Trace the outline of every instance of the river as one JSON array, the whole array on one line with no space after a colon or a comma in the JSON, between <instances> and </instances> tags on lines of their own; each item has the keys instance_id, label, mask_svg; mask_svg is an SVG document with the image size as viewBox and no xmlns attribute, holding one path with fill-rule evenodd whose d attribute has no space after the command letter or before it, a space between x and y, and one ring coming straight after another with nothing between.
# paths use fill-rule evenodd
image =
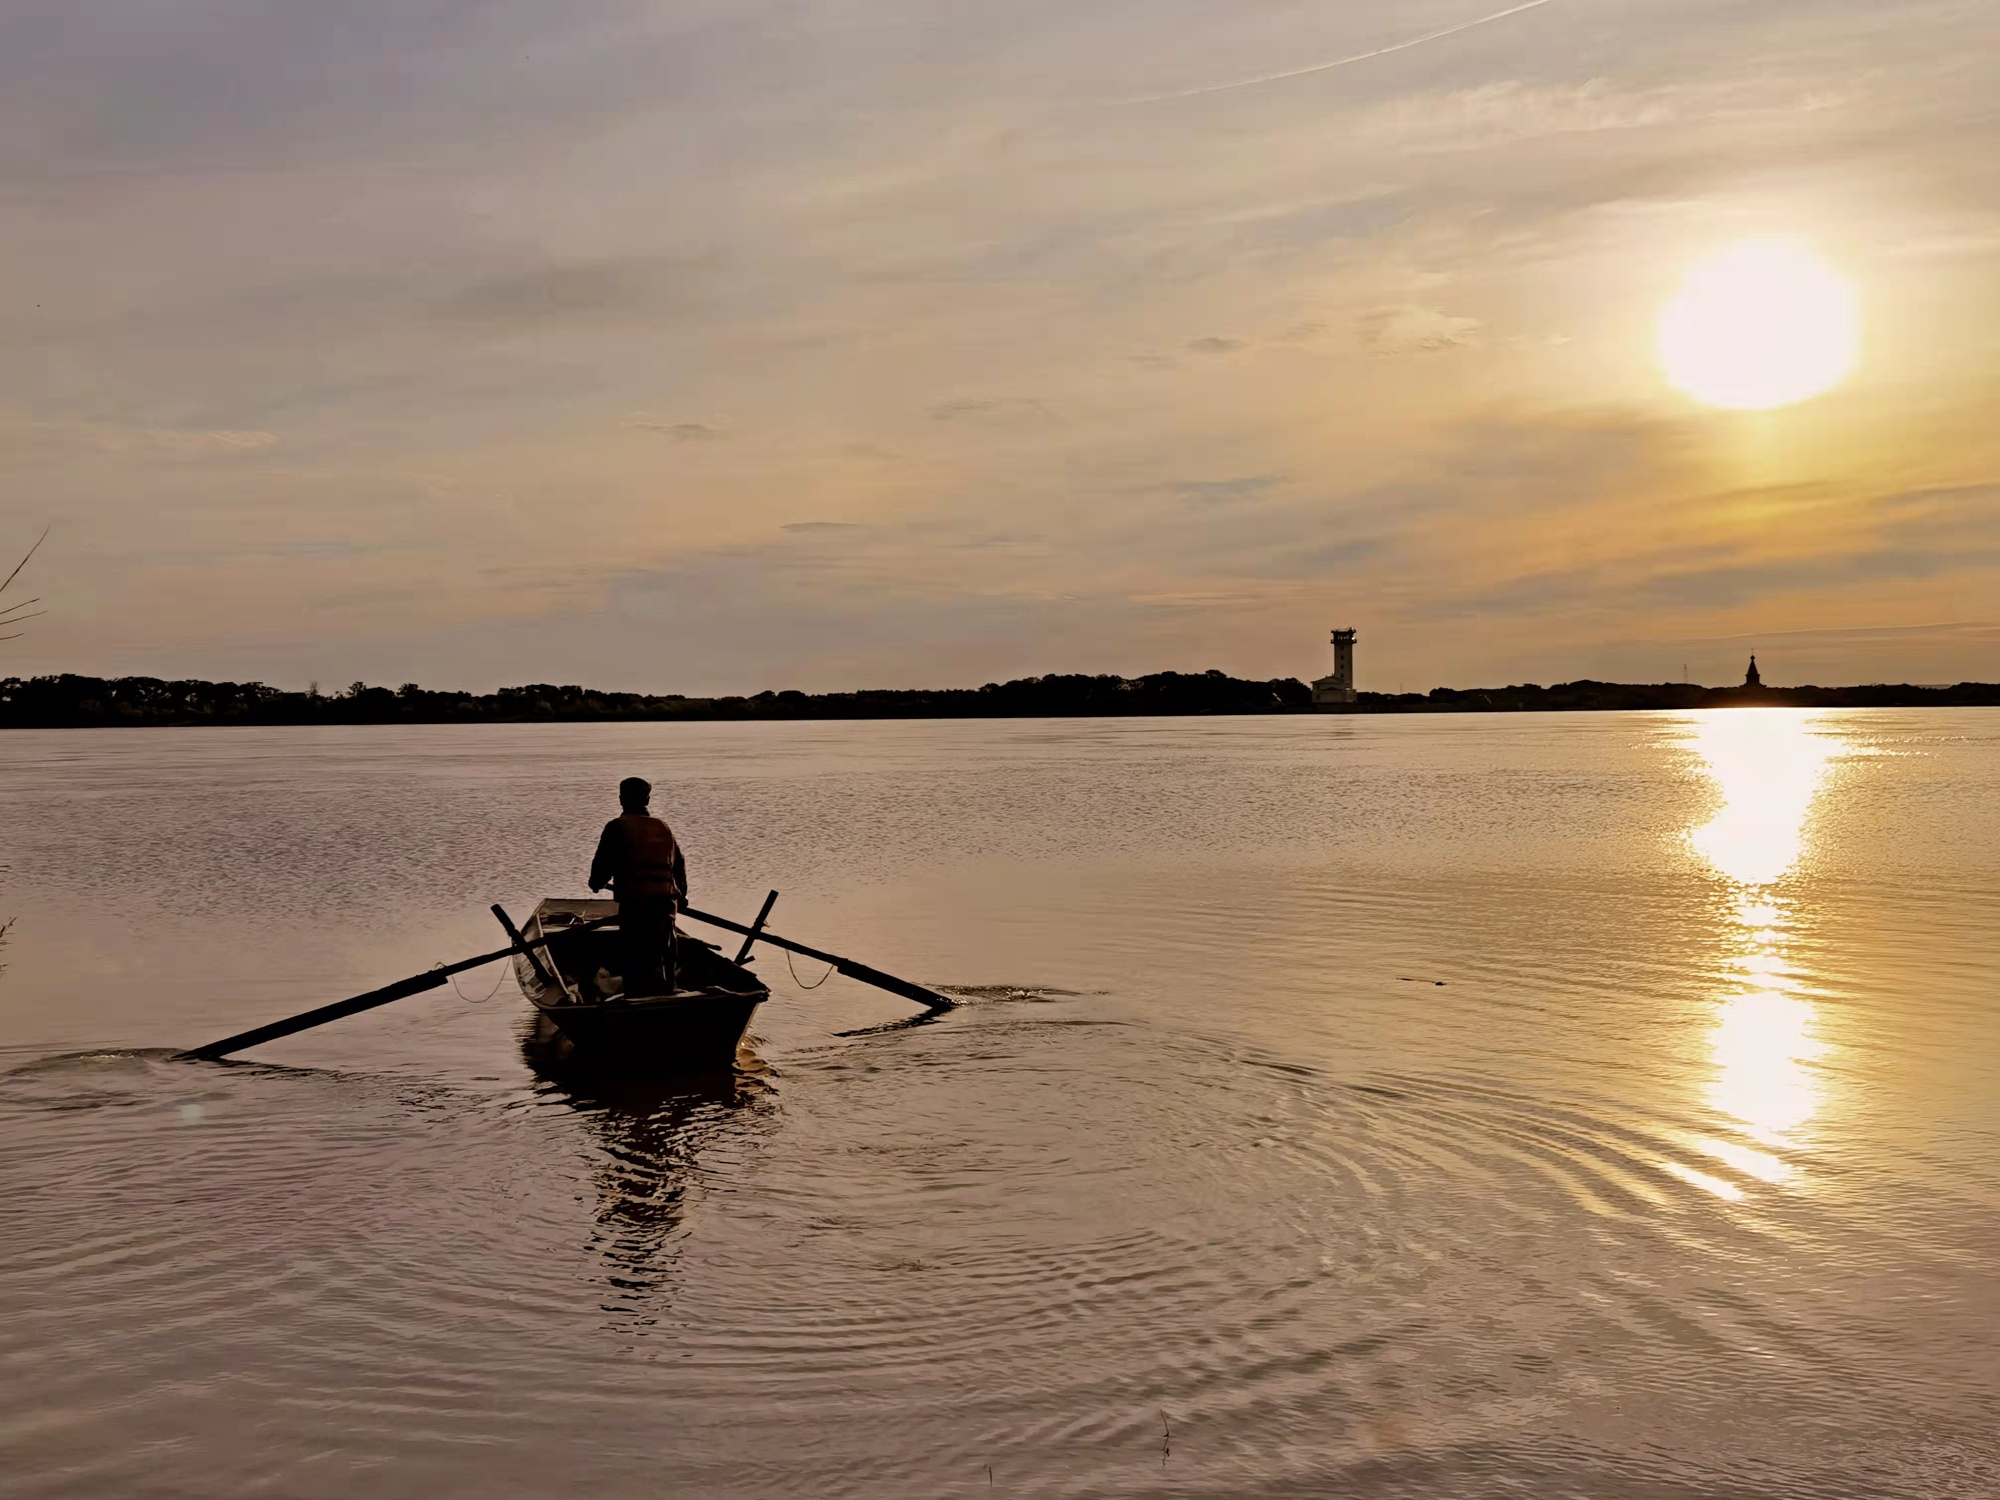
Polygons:
<instances>
[{"instance_id":1,"label":"river","mask_svg":"<svg viewBox=\"0 0 2000 1500\"><path fill-rule=\"evenodd\" d=\"M2000 1492L2000 710L9 732L0 744L0 1430L0 1493L23 1496L1334 1496L1982 1496ZM696 905L745 919L775 886L773 930L963 995L963 1007L919 1026L908 1003L764 950L771 989L731 1081L574 1092L523 1057L525 1004L500 968L219 1065L174 1063L168 1053L501 943L486 906L574 893L625 774L647 775L688 851Z\"/></svg>"}]
</instances>

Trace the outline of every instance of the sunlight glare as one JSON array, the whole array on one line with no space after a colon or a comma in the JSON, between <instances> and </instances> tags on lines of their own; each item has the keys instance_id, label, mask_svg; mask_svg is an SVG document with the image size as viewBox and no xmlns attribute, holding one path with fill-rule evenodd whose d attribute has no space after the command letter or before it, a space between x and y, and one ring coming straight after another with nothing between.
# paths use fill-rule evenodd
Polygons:
<instances>
[{"instance_id":1,"label":"sunlight glare","mask_svg":"<svg viewBox=\"0 0 2000 1500\"><path fill-rule=\"evenodd\" d=\"M1733 410L1766 410L1792 405L1823 393L1842 382L1858 364L1861 341L1861 302L1855 286L1809 248L1787 238L1749 239L1723 247L1694 265L1659 317L1655 343L1660 364L1671 385L1707 405Z\"/></svg>"},{"instance_id":2,"label":"sunlight glare","mask_svg":"<svg viewBox=\"0 0 2000 1500\"><path fill-rule=\"evenodd\" d=\"M1692 845L1708 863L1729 879L1746 886L1767 886L1788 872L1801 857L1806 817L1834 754L1827 740L1813 730L1811 721L1784 710L1738 709L1707 715L1696 725L1692 743L1720 788L1724 804L1712 820L1689 836ZM1743 918L1749 925L1768 926L1776 909L1767 903Z\"/></svg>"},{"instance_id":3,"label":"sunlight glare","mask_svg":"<svg viewBox=\"0 0 2000 1500\"><path fill-rule=\"evenodd\" d=\"M1723 1007L1710 1041L1720 1070L1711 1092L1711 1102L1746 1126L1753 1139L1780 1146L1817 1111L1818 1099L1813 1075L1807 1065L1824 1055L1825 1047L1813 1036L1814 1006L1801 998L1775 990L1763 990L1729 1000Z\"/></svg>"},{"instance_id":4,"label":"sunlight glare","mask_svg":"<svg viewBox=\"0 0 2000 1500\"><path fill-rule=\"evenodd\" d=\"M1702 715L1692 723L1689 741L1721 792L1721 807L1707 823L1687 833L1688 845L1735 890L1726 930L1730 979L1718 999L1708 1043L1714 1071L1706 1093L1711 1107L1735 1121L1749 1142L1708 1139L1699 1143L1703 1152L1757 1180L1774 1185L1791 1181L1794 1168L1777 1153L1798 1145L1794 1134L1820 1107L1817 1062L1828 1050L1816 1034L1817 1012L1786 953L1794 899L1781 884L1806 855L1808 820L1838 750L1817 717L1778 710L1737 710Z\"/></svg>"}]
</instances>

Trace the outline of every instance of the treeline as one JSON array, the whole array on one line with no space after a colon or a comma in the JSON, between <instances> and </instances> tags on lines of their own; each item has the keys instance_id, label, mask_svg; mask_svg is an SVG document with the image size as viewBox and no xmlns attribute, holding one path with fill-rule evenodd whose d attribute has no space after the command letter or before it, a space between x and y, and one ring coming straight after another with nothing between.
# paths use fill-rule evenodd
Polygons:
<instances>
[{"instance_id":1,"label":"treeline","mask_svg":"<svg viewBox=\"0 0 2000 1500\"><path fill-rule=\"evenodd\" d=\"M1707 687L1686 683L1626 684L1583 680L1545 687L1534 683L1489 689L1437 688L1423 694L1382 694L1362 692L1351 711L1380 713L1686 710L1738 706L1835 707L2000 706L2000 684L1964 683L1946 687L1885 684L1839 687Z\"/></svg>"},{"instance_id":2,"label":"treeline","mask_svg":"<svg viewBox=\"0 0 2000 1500\"><path fill-rule=\"evenodd\" d=\"M248 725L1090 716L1241 714L1279 712L1310 707L1310 690L1297 680L1248 681L1211 671L1199 674L1161 673L1135 678L1073 674L1028 678L971 689L893 690L816 694L788 691L713 698L604 692L571 685L534 684L483 694L427 690L411 683L396 689L356 683L340 693L292 692L260 684L134 678L105 679L72 675L0 680L0 728L30 728L168 725Z\"/></svg>"},{"instance_id":3,"label":"treeline","mask_svg":"<svg viewBox=\"0 0 2000 1500\"><path fill-rule=\"evenodd\" d=\"M535 684L480 694L354 684L340 693L286 691L263 684L131 677L108 679L71 675L0 679L0 729L171 725L250 725L1109 716L1180 716L1310 712L1310 689L1297 679L1246 680L1211 671L1199 674L1161 673L1135 678L1073 674L1026 678L972 689L890 690L818 694L789 691L712 698L603 692L572 685ZM1546 687L1535 684L1472 690L1438 688L1422 694L1362 694L1345 712L1388 713L1679 710L1736 706L1850 707L2000 705L2000 685L1716 688L1685 684L1618 684L1585 680Z\"/></svg>"}]
</instances>

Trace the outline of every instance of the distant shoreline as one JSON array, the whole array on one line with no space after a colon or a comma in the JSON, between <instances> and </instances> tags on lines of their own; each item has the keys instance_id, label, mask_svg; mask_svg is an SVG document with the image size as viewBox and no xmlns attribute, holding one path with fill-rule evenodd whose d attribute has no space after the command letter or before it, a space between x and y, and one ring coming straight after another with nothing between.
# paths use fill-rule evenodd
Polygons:
<instances>
[{"instance_id":1,"label":"distant shoreline","mask_svg":"<svg viewBox=\"0 0 2000 1500\"><path fill-rule=\"evenodd\" d=\"M257 683L64 676L0 679L0 729L59 728L582 722L619 722L1205 716L1218 715L1641 711L1763 706L1826 708L2000 706L2000 684L1963 683L1948 687L1897 685L1710 688L1691 684L1621 684L1591 681L1402 694L1360 693L1354 704L1314 707L1308 685L1295 679L1245 680L1219 673L1167 673L1131 678L1074 674L1022 679L975 689L891 690L812 694L793 691L707 698L602 692L569 685L536 684L484 694L354 685L342 693L292 692Z\"/></svg>"}]
</instances>

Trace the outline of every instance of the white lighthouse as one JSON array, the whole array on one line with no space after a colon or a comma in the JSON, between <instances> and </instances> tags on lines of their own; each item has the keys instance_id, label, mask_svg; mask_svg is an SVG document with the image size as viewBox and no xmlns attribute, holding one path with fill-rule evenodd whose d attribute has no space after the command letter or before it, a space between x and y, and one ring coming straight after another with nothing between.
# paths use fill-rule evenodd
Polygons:
<instances>
[{"instance_id":1,"label":"white lighthouse","mask_svg":"<svg viewBox=\"0 0 2000 1500\"><path fill-rule=\"evenodd\" d=\"M1350 705L1358 701L1354 683L1353 656L1357 633L1352 627L1332 631L1332 644L1336 655L1333 674L1312 683L1312 700L1315 707Z\"/></svg>"}]
</instances>

